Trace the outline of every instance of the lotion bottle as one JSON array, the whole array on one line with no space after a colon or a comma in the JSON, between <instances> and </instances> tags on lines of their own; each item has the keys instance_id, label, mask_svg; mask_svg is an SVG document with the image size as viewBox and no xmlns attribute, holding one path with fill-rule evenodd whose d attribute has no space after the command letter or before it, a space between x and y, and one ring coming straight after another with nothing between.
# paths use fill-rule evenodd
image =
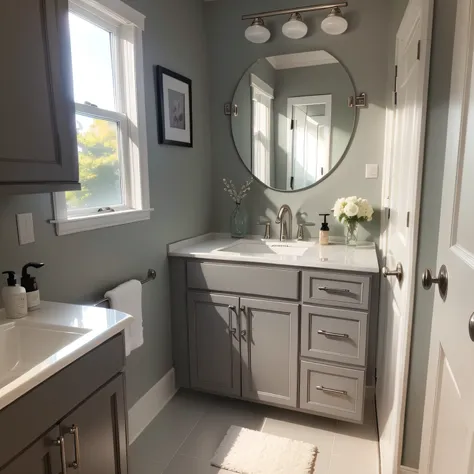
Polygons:
<instances>
[{"instance_id":1,"label":"lotion bottle","mask_svg":"<svg viewBox=\"0 0 474 474\"><path fill-rule=\"evenodd\" d=\"M17 282L15 272L11 271L6 271L2 273L8 275L7 284L8 286L4 287L2 291L2 296L5 307L7 318L12 319L19 319L24 317L28 314L26 289L16 284Z\"/></svg>"},{"instance_id":2,"label":"lotion bottle","mask_svg":"<svg viewBox=\"0 0 474 474\"><path fill-rule=\"evenodd\" d=\"M324 221L322 224L321 229L319 235L319 244L322 245L329 245L329 230L330 230L328 225L326 219L330 214L320 214L320 216L324 217Z\"/></svg>"},{"instance_id":3,"label":"lotion bottle","mask_svg":"<svg viewBox=\"0 0 474 474\"><path fill-rule=\"evenodd\" d=\"M41 268L45 265L42 263L27 263L22 269L21 286L25 288L26 291L28 311L33 311L39 309L40 305L40 294L36 279L36 277L32 276L27 272L30 267L37 269Z\"/></svg>"}]
</instances>

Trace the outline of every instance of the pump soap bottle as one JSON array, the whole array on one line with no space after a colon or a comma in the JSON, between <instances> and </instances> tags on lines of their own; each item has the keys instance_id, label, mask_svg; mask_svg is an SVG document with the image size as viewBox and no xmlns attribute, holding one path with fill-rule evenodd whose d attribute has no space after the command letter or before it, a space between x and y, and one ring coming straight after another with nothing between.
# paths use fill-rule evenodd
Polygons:
<instances>
[{"instance_id":1,"label":"pump soap bottle","mask_svg":"<svg viewBox=\"0 0 474 474\"><path fill-rule=\"evenodd\" d=\"M326 219L331 214L318 214L323 217L324 217L324 221L322 224L321 229L319 235L319 244L322 245L329 245L329 230L330 230Z\"/></svg>"},{"instance_id":2,"label":"pump soap bottle","mask_svg":"<svg viewBox=\"0 0 474 474\"><path fill-rule=\"evenodd\" d=\"M2 291L2 297L5 307L7 318L12 319L19 319L25 317L28 311L27 304L26 290L17 284L16 274L12 271L6 271L2 273L8 275L7 284L8 286L4 287Z\"/></svg>"},{"instance_id":3,"label":"pump soap bottle","mask_svg":"<svg viewBox=\"0 0 474 474\"><path fill-rule=\"evenodd\" d=\"M33 311L39 309L40 305L40 294L37 283L36 277L31 276L28 272L28 268L33 268L38 269L43 267L45 265L42 263L29 263L22 267L21 285L25 288L26 291L28 311Z\"/></svg>"}]
</instances>

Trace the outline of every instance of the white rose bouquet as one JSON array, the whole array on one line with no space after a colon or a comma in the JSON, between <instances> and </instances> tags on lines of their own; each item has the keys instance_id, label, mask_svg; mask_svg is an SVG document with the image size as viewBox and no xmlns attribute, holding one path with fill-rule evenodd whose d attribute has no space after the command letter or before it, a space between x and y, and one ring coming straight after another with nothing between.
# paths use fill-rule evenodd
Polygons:
<instances>
[{"instance_id":1,"label":"white rose bouquet","mask_svg":"<svg viewBox=\"0 0 474 474\"><path fill-rule=\"evenodd\" d=\"M349 245L355 245L357 241L357 235L358 223L363 222L372 221L374 210L368 200L354 196L350 197L337 199L333 210L335 218L346 226L346 243Z\"/></svg>"}]
</instances>

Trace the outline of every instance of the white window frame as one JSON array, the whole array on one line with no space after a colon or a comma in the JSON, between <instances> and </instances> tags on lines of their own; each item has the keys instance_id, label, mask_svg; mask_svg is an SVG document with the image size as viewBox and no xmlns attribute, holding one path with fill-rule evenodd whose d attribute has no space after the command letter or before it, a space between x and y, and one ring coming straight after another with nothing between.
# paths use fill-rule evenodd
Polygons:
<instances>
[{"instance_id":1,"label":"white window frame","mask_svg":"<svg viewBox=\"0 0 474 474\"><path fill-rule=\"evenodd\" d=\"M112 44L114 70L117 74L114 78L115 95L117 99L117 111L105 110L90 104L76 104L76 112L93 117L109 120L120 124L118 138L123 155L121 159L122 173L122 187L123 205L113 206L113 212L99 212L99 208L93 208L68 211L65 192L53 193L54 217L50 222L55 225L57 235L64 235L84 231L130 223L150 219L151 213L149 191L148 162L144 84L143 50L142 39L145 17L120 0L69 0L69 8L71 12L102 27L113 34Z\"/></svg>"}]
</instances>

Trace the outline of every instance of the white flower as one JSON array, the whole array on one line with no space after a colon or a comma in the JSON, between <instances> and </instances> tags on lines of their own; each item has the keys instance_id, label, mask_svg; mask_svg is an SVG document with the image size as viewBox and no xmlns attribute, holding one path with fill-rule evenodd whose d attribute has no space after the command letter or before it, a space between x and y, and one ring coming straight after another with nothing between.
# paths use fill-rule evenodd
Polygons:
<instances>
[{"instance_id":1,"label":"white flower","mask_svg":"<svg viewBox=\"0 0 474 474\"><path fill-rule=\"evenodd\" d=\"M356 196L352 196L345 199L348 203L356 203L358 202L358 198Z\"/></svg>"},{"instance_id":2,"label":"white flower","mask_svg":"<svg viewBox=\"0 0 474 474\"><path fill-rule=\"evenodd\" d=\"M359 211L359 206L353 202L348 202L344 208L344 212L346 215L346 216L350 218L358 215Z\"/></svg>"}]
</instances>

